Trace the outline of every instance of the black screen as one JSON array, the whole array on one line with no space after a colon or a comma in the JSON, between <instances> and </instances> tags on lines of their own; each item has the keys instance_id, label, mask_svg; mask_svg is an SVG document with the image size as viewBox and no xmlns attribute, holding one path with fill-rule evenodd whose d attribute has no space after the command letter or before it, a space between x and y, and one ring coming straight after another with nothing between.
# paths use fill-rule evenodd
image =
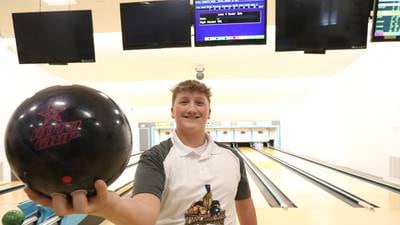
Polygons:
<instances>
[{"instance_id":1,"label":"black screen","mask_svg":"<svg viewBox=\"0 0 400 225\"><path fill-rule=\"evenodd\" d=\"M376 0L374 15L372 31L372 36L371 41L400 41L400 0L393 0L389 1L381 0Z\"/></svg>"},{"instance_id":2,"label":"black screen","mask_svg":"<svg viewBox=\"0 0 400 225\"><path fill-rule=\"evenodd\" d=\"M31 63L65 64L69 62L95 62L95 57L93 35L92 15L90 10L82 10L78 11L37 12L23 13L12 13L17 49L20 64Z\"/></svg>"},{"instance_id":3,"label":"black screen","mask_svg":"<svg viewBox=\"0 0 400 225\"><path fill-rule=\"evenodd\" d=\"M172 47L191 47L191 41L192 9L188 0L169 0L165 1L153 1L145 2L123 3L120 4L122 34L123 40L123 50L134 49L159 48Z\"/></svg>"},{"instance_id":4,"label":"black screen","mask_svg":"<svg viewBox=\"0 0 400 225\"><path fill-rule=\"evenodd\" d=\"M368 21L370 6L370 1L362 0L280 0L276 2L276 51L313 50L340 49L353 49L366 48L368 25Z\"/></svg>"}]
</instances>

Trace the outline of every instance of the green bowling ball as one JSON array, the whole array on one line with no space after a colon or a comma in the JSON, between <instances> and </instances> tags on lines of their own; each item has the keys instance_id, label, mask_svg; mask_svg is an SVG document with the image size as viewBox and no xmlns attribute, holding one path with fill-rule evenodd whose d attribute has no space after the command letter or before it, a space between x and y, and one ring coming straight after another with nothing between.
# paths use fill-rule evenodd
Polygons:
<instances>
[{"instance_id":1,"label":"green bowling ball","mask_svg":"<svg viewBox=\"0 0 400 225\"><path fill-rule=\"evenodd\" d=\"M22 211L18 210L10 210L4 214L2 218L2 224L5 225L20 225L23 223L24 219L24 215Z\"/></svg>"}]
</instances>

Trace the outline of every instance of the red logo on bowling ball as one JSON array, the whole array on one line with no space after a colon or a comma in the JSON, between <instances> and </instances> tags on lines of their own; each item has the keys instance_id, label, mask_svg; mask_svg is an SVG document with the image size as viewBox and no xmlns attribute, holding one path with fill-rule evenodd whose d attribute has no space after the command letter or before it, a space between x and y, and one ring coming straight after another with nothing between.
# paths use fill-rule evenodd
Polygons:
<instances>
[{"instance_id":1,"label":"red logo on bowling ball","mask_svg":"<svg viewBox=\"0 0 400 225\"><path fill-rule=\"evenodd\" d=\"M62 121L60 114L64 109L56 109L52 108L50 103L49 111L45 112L41 112L37 114L41 116L45 119L43 123L40 127L34 129L32 135L31 139L34 143L34 147L36 151L41 151L53 146L61 145L70 143L72 139L74 139L80 136L79 131L81 124L81 120L69 121Z\"/></svg>"}]
</instances>

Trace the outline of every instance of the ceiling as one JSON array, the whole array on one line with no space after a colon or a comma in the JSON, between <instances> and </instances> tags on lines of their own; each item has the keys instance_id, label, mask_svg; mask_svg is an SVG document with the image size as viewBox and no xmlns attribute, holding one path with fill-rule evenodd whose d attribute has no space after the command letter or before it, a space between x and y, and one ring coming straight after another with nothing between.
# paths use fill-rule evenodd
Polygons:
<instances>
[{"instance_id":1,"label":"ceiling","mask_svg":"<svg viewBox=\"0 0 400 225\"><path fill-rule=\"evenodd\" d=\"M13 32L11 12L48 11L75 9L91 9L93 13L95 40L96 63L77 63L66 66L40 65L40 67L52 74L73 82L105 82L116 81L182 79L195 78L195 67L202 64L205 68L205 79L229 79L263 77L293 77L325 76L334 74L342 68L350 64L362 54L363 50L346 51L345 55L338 51L334 51L325 55L305 55L300 52L274 53L274 16L275 0L268 1L267 12L268 17L267 36L267 45L239 46L201 47L144 50L136 50L122 51L122 37L120 32L119 7L119 2L111 0L76 0L76 5L50 6L39 0L26 0L22 1L8 0L0 0L0 34L2 38L13 38ZM9 43L9 49L15 52L15 41L11 39Z\"/></svg>"},{"instance_id":2,"label":"ceiling","mask_svg":"<svg viewBox=\"0 0 400 225\"><path fill-rule=\"evenodd\" d=\"M129 1L99 0L76 0L76 4L69 6L49 6L38 0L26 0L22 1L8 0L0 0L0 34L8 43L8 51L16 52L11 16L11 12L18 12L39 11L39 7L43 11L65 10L72 9L91 9L94 23L96 63L72 63L68 65L37 65L44 71L73 83L102 85L111 84L119 88L125 84L136 82L195 79L195 67L199 65L204 66L205 80L223 80L222 86L228 87L244 81L257 82L271 83L280 82L279 87L266 90L266 86L256 84L256 88L248 88L243 98L237 97L229 101L232 88L220 94L225 97L223 102L229 102L233 104L248 103L249 100L260 103L295 102L302 98L312 86L307 82L298 82L295 89L289 82L329 77L351 64L365 52L365 50L337 51L328 51L326 55L310 54L305 55L301 52L282 52L278 53L274 51L274 16L275 0L268 1L267 12L268 16L267 37L267 45L261 45L202 47L197 47L123 51L119 15L119 3ZM164 97L154 97L145 101L156 102ZM19 60L15 53L15 61Z\"/></svg>"}]
</instances>

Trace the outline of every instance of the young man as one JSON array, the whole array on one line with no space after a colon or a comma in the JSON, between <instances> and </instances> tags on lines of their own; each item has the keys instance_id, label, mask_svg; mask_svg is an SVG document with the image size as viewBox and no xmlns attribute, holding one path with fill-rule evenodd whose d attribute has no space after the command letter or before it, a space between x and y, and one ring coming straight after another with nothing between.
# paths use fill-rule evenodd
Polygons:
<instances>
[{"instance_id":1,"label":"young man","mask_svg":"<svg viewBox=\"0 0 400 225\"><path fill-rule=\"evenodd\" d=\"M103 217L118 225L190 225L200 221L207 221L207 224L230 225L236 224L236 214L239 219L241 225L257 225L254 206L250 195L250 191L243 162L234 151L212 140L211 136L206 134L205 127L211 113L210 104L211 90L205 85L195 80L187 80L178 84L172 91L172 104L171 113L176 123L176 128L171 138L143 153L136 171L133 198L123 199L113 192L108 192L106 184L101 180L95 182L97 195L88 199L84 190L79 190L72 193L72 204L68 203L64 195L55 193L51 200L42 197L26 187L26 192L31 199L46 206L53 207L58 215L85 213Z\"/></svg>"}]
</instances>

